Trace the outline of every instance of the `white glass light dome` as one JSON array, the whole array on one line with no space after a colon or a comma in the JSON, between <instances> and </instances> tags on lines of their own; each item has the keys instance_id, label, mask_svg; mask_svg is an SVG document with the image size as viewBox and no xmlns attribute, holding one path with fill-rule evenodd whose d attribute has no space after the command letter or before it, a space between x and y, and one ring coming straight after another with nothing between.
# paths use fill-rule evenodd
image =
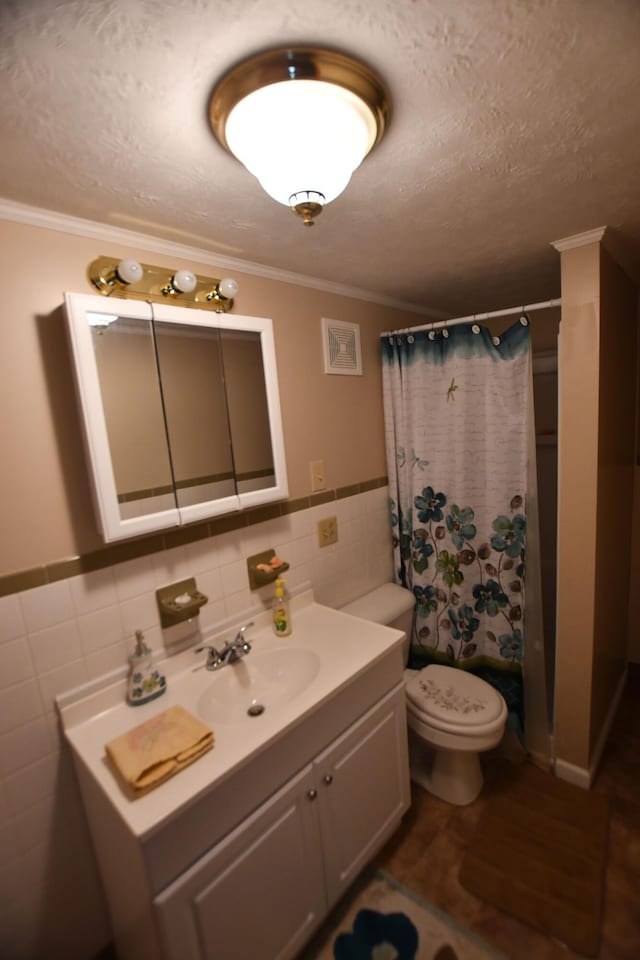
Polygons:
<instances>
[{"instance_id":1,"label":"white glass light dome","mask_svg":"<svg viewBox=\"0 0 640 960\"><path fill-rule=\"evenodd\" d=\"M349 91L330 83L308 80L285 81L267 86L248 95L233 108L227 121L225 133L228 147L259 181L264 190L275 200L288 206L291 194L309 191L321 193L327 203L335 199L346 187L354 170L359 166L375 141L376 135L376 120L361 100Z\"/></svg>"}]
</instances>

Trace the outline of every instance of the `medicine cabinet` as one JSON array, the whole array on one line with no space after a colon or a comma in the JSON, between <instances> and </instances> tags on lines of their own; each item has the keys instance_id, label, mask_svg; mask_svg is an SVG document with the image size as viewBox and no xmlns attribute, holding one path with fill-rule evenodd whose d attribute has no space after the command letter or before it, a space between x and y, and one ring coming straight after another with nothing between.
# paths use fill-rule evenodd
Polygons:
<instances>
[{"instance_id":1,"label":"medicine cabinet","mask_svg":"<svg viewBox=\"0 0 640 960\"><path fill-rule=\"evenodd\" d=\"M170 305L126 300L106 301L103 297L66 293L65 307L97 518L103 539L108 542L176 526L286 498L288 493L273 333L271 319L227 315Z\"/></svg>"}]
</instances>

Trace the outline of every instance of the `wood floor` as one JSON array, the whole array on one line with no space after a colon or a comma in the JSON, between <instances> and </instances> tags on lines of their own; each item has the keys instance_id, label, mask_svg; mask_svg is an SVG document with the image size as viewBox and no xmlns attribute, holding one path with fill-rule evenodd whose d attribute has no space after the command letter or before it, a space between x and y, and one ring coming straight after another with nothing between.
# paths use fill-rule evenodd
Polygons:
<instances>
[{"instance_id":1,"label":"wood floor","mask_svg":"<svg viewBox=\"0 0 640 960\"><path fill-rule=\"evenodd\" d=\"M377 865L505 954L511 960L570 960L580 957L564 945L540 934L536 930L468 893L457 880L460 862L483 809L483 794L468 807L453 807L413 786L413 804L401 827L377 859ZM628 683L614 722L593 789L610 797L611 807L602 938L598 960L638 960L640 956L640 668L634 667L630 672ZM488 785L497 772L499 760L485 763L485 779Z\"/></svg>"}]
</instances>

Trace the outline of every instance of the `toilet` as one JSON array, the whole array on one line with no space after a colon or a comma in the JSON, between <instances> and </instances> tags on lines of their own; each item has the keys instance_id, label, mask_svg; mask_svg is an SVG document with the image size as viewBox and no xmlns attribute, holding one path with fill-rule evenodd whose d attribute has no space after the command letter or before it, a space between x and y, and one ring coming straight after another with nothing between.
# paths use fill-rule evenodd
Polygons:
<instances>
[{"instance_id":1,"label":"toilet","mask_svg":"<svg viewBox=\"0 0 640 960\"><path fill-rule=\"evenodd\" d=\"M498 691L485 681L463 670L439 664L431 664L417 671L405 668L405 680L411 775L412 780L434 795L452 804L465 805L475 801L484 782L478 753L495 748L502 738L507 717L506 703ZM403 652L405 667L408 662L414 603L414 593L395 583L386 583L341 608L346 613L401 630L405 633Z\"/></svg>"}]
</instances>

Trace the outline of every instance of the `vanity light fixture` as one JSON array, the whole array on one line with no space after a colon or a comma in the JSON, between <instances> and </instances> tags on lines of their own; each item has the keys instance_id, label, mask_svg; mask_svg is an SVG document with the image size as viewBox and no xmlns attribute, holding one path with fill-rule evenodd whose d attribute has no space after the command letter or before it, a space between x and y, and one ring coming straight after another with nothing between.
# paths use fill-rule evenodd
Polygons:
<instances>
[{"instance_id":1,"label":"vanity light fixture","mask_svg":"<svg viewBox=\"0 0 640 960\"><path fill-rule=\"evenodd\" d=\"M190 270L163 268L130 260L117 260L107 257L99 257L88 266L88 278L93 287L105 296L161 302L171 299L185 306L214 310L218 312L227 312L231 309L238 290L238 283L232 278L218 279L196 274Z\"/></svg>"},{"instance_id":2,"label":"vanity light fixture","mask_svg":"<svg viewBox=\"0 0 640 960\"><path fill-rule=\"evenodd\" d=\"M221 145L244 164L273 199L288 206L310 227L324 207L343 192L353 172L383 136L390 120L390 101L383 83L368 66L348 56L332 51L309 46L284 48L264 52L236 65L223 76L213 89L209 110L212 129Z\"/></svg>"}]
</instances>

